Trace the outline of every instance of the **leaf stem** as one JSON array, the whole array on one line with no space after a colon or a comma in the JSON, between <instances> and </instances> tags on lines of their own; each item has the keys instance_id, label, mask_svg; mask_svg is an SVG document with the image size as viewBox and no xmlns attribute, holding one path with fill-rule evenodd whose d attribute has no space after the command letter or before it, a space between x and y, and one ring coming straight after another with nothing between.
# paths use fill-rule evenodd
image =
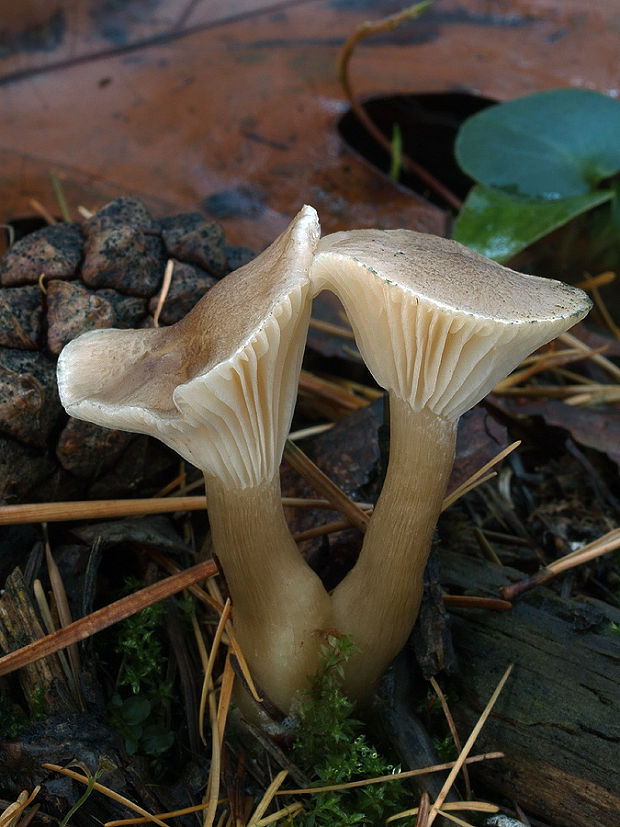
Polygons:
<instances>
[{"instance_id":1,"label":"leaf stem","mask_svg":"<svg viewBox=\"0 0 620 827\"><path fill-rule=\"evenodd\" d=\"M362 125L373 139L391 156L392 152L392 143L381 131L365 110L353 92L349 71L350 61L355 48L359 42L372 35L392 30L409 20L417 17L432 4L427 0L407 8L396 14L372 23L367 21L359 26L347 40L341 50L338 61L338 74L340 83L353 111ZM462 201L424 167L401 150L400 159L403 168L420 179L442 199L458 212L462 206Z\"/></svg>"}]
</instances>

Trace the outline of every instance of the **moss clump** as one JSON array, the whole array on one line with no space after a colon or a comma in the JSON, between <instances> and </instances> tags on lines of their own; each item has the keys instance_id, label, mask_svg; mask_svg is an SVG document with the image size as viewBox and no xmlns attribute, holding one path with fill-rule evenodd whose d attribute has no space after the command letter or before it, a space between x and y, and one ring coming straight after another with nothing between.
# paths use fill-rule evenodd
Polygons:
<instances>
[{"instance_id":1,"label":"moss clump","mask_svg":"<svg viewBox=\"0 0 620 827\"><path fill-rule=\"evenodd\" d=\"M362 722L353 716L354 705L342 692L340 688L344 674L343 666L356 650L350 638L329 635L321 650L322 667L302 701L298 710L299 724L298 738L293 748L296 763L317 782L317 786L331 785L397 773L400 768L389 763L367 740ZM295 817L292 823L297 827L339 827L343 825L375 825L383 822L387 816L411 806L411 800L402 784L397 782L386 782L347 790L317 793L304 799L304 811ZM403 826L412 825L415 821L402 820Z\"/></svg>"}]
</instances>

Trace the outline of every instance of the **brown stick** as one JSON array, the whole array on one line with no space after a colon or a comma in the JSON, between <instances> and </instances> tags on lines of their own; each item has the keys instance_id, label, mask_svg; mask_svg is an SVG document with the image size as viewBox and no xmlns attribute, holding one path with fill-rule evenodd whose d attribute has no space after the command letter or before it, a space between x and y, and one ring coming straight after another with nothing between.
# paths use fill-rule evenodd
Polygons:
<instances>
[{"instance_id":1,"label":"brown stick","mask_svg":"<svg viewBox=\"0 0 620 827\"><path fill-rule=\"evenodd\" d=\"M352 110L371 137L390 155L392 151L391 142L384 135L368 115L354 94L349 75L349 65L352 54L358 43L371 35L395 29L404 22L418 16L429 6L431 2L423 2L374 23L366 22L359 26L344 44L339 55L338 66L339 79ZM419 178L451 206L458 211L462 208L462 201L427 170L417 162L404 153L400 153L403 167Z\"/></svg>"},{"instance_id":2,"label":"brown stick","mask_svg":"<svg viewBox=\"0 0 620 827\"><path fill-rule=\"evenodd\" d=\"M560 573L576 566L581 565L597 557L615 550L620 546L620 529L614 529L591 543L552 562L531 576L512 584L500 588L500 593L504 599L511 600L530 588L547 583Z\"/></svg>"},{"instance_id":3,"label":"brown stick","mask_svg":"<svg viewBox=\"0 0 620 827\"><path fill-rule=\"evenodd\" d=\"M369 521L369 515L353 501L323 472L307 457L301 449L288 439L284 449L284 460L319 492L327 499L332 502L334 510L338 511L363 533L366 529Z\"/></svg>"},{"instance_id":4,"label":"brown stick","mask_svg":"<svg viewBox=\"0 0 620 827\"><path fill-rule=\"evenodd\" d=\"M443 602L446 608L452 608L479 609L504 612L511 609L512 605L508 600L482 597L473 595L451 595L447 594L443 596Z\"/></svg>"},{"instance_id":5,"label":"brown stick","mask_svg":"<svg viewBox=\"0 0 620 827\"><path fill-rule=\"evenodd\" d=\"M151 498L38 503L0 506L0 525L42 522L56 522L104 519L181 511L205 510L207 506L205 495L200 496L170 497ZM333 503L325 499L282 498L284 506L315 508L334 510Z\"/></svg>"},{"instance_id":6,"label":"brown stick","mask_svg":"<svg viewBox=\"0 0 620 827\"><path fill-rule=\"evenodd\" d=\"M173 595L199 581L215 575L218 571L214 560L207 560L180 573L164 579L108 605L82 618L59 630L0 658L0 675L7 674L41 658L48 656L78 641L83 640L157 602Z\"/></svg>"},{"instance_id":7,"label":"brown stick","mask_svg":"<svg viewBox=\"0 0 620 827\"><path fill-rule=\"evenodd\" d=\"M426 827L427 822L430 809L430 797L428 792L424 791L421 797L415 827Z\"/></svg>"}]
</instances>

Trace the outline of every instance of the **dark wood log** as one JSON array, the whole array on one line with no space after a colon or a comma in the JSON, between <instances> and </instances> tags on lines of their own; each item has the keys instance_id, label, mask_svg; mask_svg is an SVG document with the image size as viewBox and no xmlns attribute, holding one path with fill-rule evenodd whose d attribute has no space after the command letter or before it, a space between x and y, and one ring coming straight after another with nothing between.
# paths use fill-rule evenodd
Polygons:
<instances>
[{"instance_id":1,"label":"dark wood log","mask_svg":"<svg viewBox=\"0 0 620 827\"><path fill-rule=\"evenodd\" d=\"M0 602L0 654L6 654L37 639L44 637L45 633L40 622L28 587L25 582L21 569L16 568L7 579ZM76 708L58 659L58 655L53 655L30 664L19 671L18 676L23 693L31 713L35 711L53 714L70 715Z\"/></svg>"},{"instance_id":2,"label":"dark wood log","mask_svg":"<svg viewBox=\"0 0 620 827\"><path fill-rule=\"evenodd\" d=\"M549 587L539 587L522 595L509 611L503 613L475 610L451 611L453 637L460 668L455 685L459 700L452 710L464 741L510 662L515 668L476 744L475 751L502 750L506 757L471 771L488 792L517 802L529 814L557 827L611 827L619 822L620 802L620 636L611 624L620 624L620 611L593 599L564 599ZM440 553L441 579L447 590L497 597L499 587L522 577L521 572L451 551Z\"/></svg>"}]
</instances>

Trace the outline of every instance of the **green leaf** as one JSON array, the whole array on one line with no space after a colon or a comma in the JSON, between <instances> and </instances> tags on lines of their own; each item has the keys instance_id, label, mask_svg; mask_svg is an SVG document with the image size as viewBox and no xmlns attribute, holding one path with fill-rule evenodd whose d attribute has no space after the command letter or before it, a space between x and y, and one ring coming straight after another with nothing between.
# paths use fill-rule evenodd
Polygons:
<instances>
[{"instance_id":1,"label":"green leaf","mask_svg":"<svg viewBox=\"0 0 620 827\"><path fill-rule=\"evenodd\" d=\"M174 743L174 734L158 724L150 724L144 728L141 740L141 745L143 750L146 755L155 756L165 753Z\"/></svg>"},{"instance_id":2,"label":"green leaf","mask_svg":"<svg viewBox=\"0 0 620 827\"><path fill-rule=\"evenodd\" d=\"M552 201L531 201L513 198L500 191L477 185L470 192L454 224L453 238L482 254L499 262L504 262L537 240L566 223L573 218L613 198L613 191L599 191Z\"/></svg>"},{"instance_id":3,"label":"green leaf","mask_svg":"<svg viewBox=\"0 0 620 827\"><path fill-rule=\"evenodd\" d=\"M150 715L152 706L150 702L147 698L140 696L132 696L124 701L121 711L122 718L127 725L133 727L143 723Z\"/></svg>"},{"instance_id":4,"label":"green leaf","mask_svg":"<svg viewBox=\"0 0 620 827\"><path fill-rule=\"evenodd\" d=\"M457 160L462 169L477 182L513 195L552 199L566 198L589 192L602 180L620 171L620 101L594 91L581 89L559 89L538 93L489 107L467 119L460 128L455 146Z\"/></svg>"}]
</instances>

